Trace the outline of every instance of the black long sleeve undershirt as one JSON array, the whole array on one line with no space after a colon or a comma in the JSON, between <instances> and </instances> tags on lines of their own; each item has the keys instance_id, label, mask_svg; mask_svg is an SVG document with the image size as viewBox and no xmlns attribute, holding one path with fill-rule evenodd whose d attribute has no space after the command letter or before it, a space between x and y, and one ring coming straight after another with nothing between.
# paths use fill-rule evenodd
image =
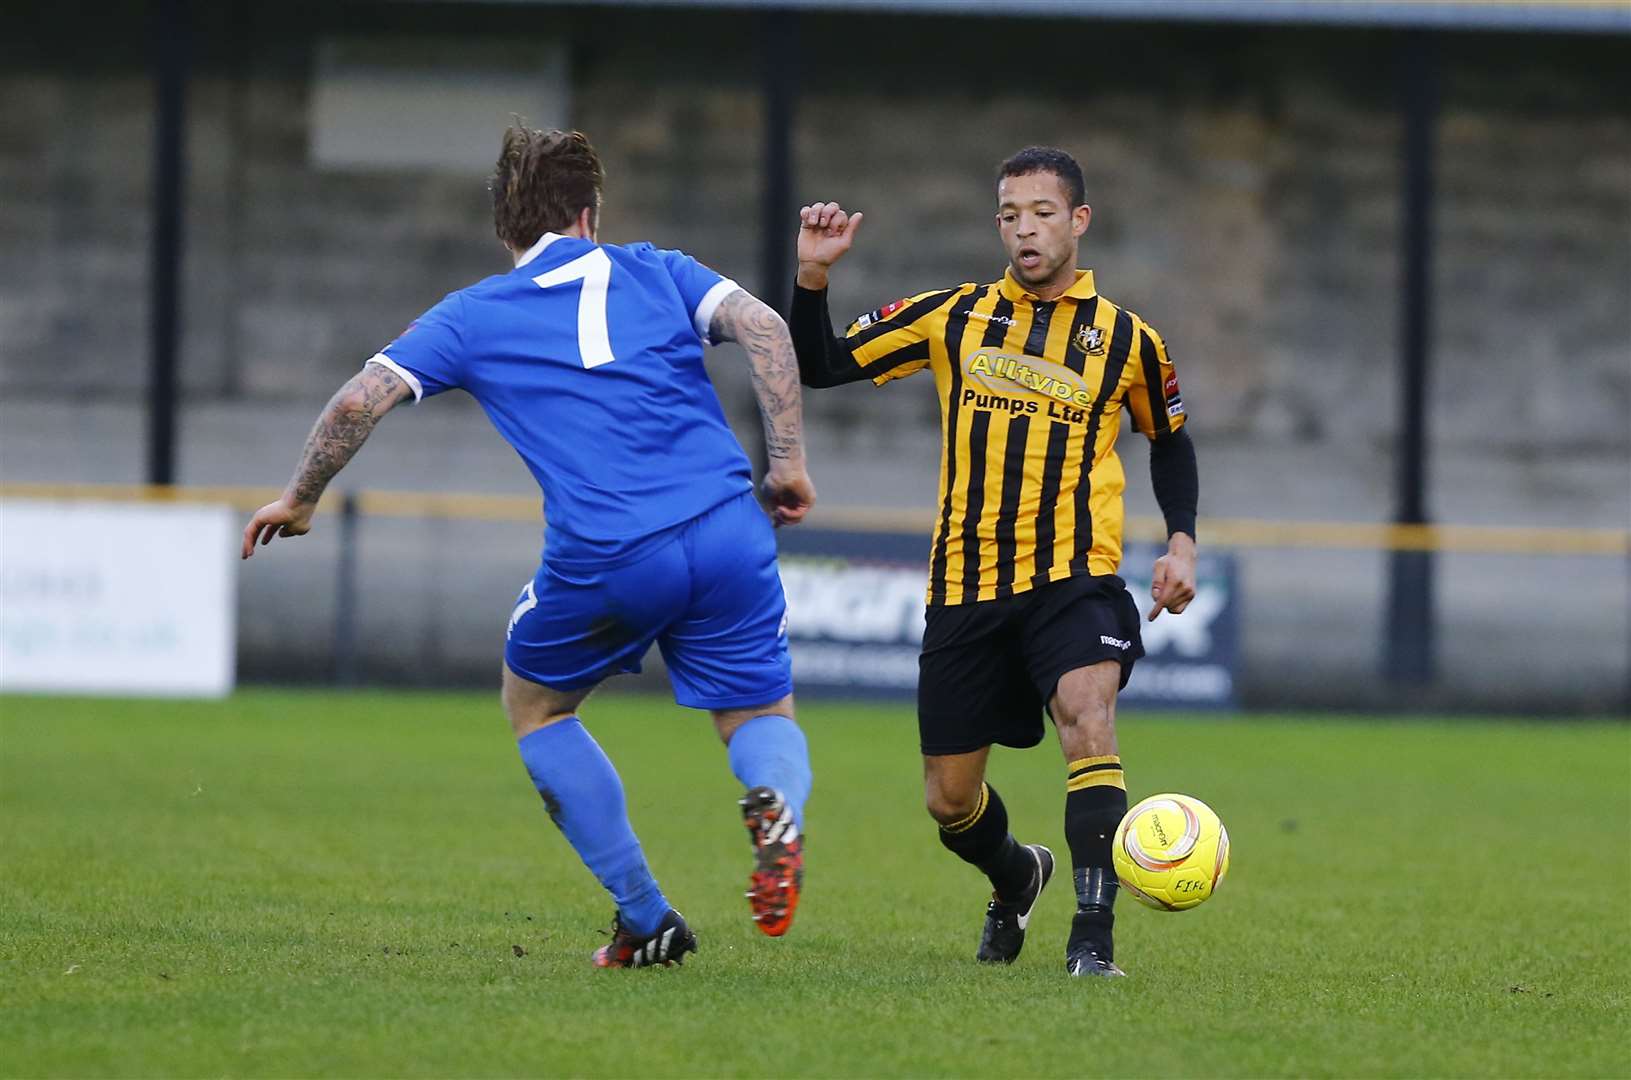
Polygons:
<instances>
[{"instance_id":1,"label":"black long sleeve undershirt","mask_svg":"<svg viewBox=\"0 0 1631 1080\"><path fill-rule=\"evenodd\" d=\"M1198 504L1198 467L1194 444L1186 429L1182 428L1150 442L1150 472L1153 490L1164 517L1169 537L1174 533L1183 532L1195 539Z\"/></svg>"},{"instance_id":2,"label":"black long sleeve undershirt","mask_svg":"<svg viewBox=\"0 0 1631 1080\"><path fill-rule=\"evenodd\" d=\"M826 388L866 379L866 373L833 332L827 301L827 290L810 290L794 285L788 324L798 362L801 382L809 388Z\"/></svg>"}]
</instances>

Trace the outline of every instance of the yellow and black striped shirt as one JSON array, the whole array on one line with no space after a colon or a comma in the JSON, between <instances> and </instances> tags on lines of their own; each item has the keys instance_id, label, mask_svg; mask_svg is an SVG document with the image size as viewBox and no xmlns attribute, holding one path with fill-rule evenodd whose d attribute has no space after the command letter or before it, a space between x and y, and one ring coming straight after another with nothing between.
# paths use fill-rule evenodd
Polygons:
<instances>
[{"instance_id":1,"label":"yellow and black striped shirt","mask_svg":"<svg viewBox=\"0 0 1631 1080\"><path fill-rule=\"evenodd\" d=\"M922 293L863 316L850 325L841 342L864 376L879 384L931 369L941 404L943 431L938 520L933 540L928 595L930 605L959 604L1004 597L1077 574L1115 574L1122 554L1124 472L1115 450L1122 408L1129 409L1139 430L1153 440L1181 428L1187 417L1162 337L1139 317L1097 295L1091 271L1079 271L1075 284L1056 301L1038 301L1008 271L1000 282Z\"/></svg>"}]
</instances>

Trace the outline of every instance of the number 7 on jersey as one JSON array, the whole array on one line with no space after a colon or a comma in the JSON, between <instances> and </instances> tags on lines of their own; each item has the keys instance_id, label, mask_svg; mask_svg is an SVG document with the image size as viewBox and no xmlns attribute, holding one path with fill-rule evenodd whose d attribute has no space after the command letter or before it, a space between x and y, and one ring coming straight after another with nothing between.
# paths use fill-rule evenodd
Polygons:
<instances>
[{"instance_id":1,"label":"number 7 on jersey","mask_svg":"<svg viewBox=\"0 0 1631 1080\"><path fill-rule=\"evenodd\" d=\"M533 278L536 285L544 289L582 280L578 303L578 341L583 367L590 369L611 362L615 359L610 347L607 317L607 295L612 264L605 252L597 247L581 256Z\"/></svg>"}]
</instances>

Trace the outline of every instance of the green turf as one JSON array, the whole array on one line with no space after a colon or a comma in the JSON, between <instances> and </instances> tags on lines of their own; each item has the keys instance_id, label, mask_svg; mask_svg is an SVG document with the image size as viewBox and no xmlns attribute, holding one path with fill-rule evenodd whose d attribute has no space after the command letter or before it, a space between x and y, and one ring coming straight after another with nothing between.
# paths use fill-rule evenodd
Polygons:
<instances>
[{"instance_id":1,"label":"green turf","mask_svg":"<svg viewBox=\"0 0 1631 1080\"><path fill-rule=\"evenodd\" d=\"M704 718L651 698L601 696L584 711L626 778L635 823L665 889L699 932L703 951L681 969L600 973L586 964L611 907L541 811L491 696L247 692L219 705L0 699L0 1073L10 1076L843 1075L1620 1076L1631 1074L1631 729L1624 725L1123 717L1122 745L1134 797L1168 788L1199 794L1224 816L1235 842L1231 877L1214 901L1181 915L1121 904L1117 956L1133 977L1116 983L1070 981L1061 963L1072 898L1064 875L1042 900L1024 956L1009 970L972 963L983 907L982 881L940 847L922 809L910 710L808 704L803 713L817 770L805 900L791 935L773 942L751 929L741 895L748 859L727 767ZM1063 770L1056 749L998 753L992 770L1019 834L1061 852Z\"/></svg>"}]
</instances>

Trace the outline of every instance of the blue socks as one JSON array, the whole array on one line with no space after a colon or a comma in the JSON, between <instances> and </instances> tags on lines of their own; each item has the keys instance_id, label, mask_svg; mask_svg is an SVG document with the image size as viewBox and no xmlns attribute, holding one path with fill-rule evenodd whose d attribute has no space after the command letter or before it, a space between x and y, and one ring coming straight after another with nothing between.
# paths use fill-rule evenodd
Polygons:
<instances>
[{"instance_id":1,"label":"blue socks","mask_svg":"<svg viewBox=\"0 0 1631 1080\"><path fill-rule=\"evenodd\" d=\"M520 755L553 820L585 864L614 899L626 928L642 936L654 932L671 908L650 870L629 821L623 784L608 757L575 716L534 731L518 741ZM790 717L765 714L740 725L727 744L731 771L745 787L769 786L782 793L796 821L802 823L804 805L811 790L812 778L805 736Z\"/></svg>"},{"instance_id":2,"label":"blue socks","mask_svg":"<svg viewBox=\"0 0 1631 1080\"><path fill-rule=\"evenodd\" d=\"M575 716L530 733L518 741L520 755L553 820L586 865L615 900L625 927L642 936L655 931L670 908L647 864L640 845L629 823L623 785L610 760Z\"/></svg>"},{"instance_id":3,"label":"blue socks","mask_svg":"<svg viewBox=\"0 0 1631 1080\"><path fill-rule=\"evenodd\" d=\"M791 809L795 821L803 824L803 810L813 783L805 737L792 718L780 715L764 715L748 720L733 733L727 746L731 771L745 787L769 786L780 791Z\"/></svg>"}]
</instances>

